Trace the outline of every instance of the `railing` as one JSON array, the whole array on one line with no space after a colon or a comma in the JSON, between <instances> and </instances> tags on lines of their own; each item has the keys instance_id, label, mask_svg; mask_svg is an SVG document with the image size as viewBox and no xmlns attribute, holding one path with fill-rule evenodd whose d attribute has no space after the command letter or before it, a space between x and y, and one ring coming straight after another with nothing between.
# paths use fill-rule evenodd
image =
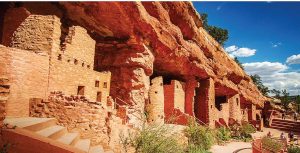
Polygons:
<instances>
[{"instance_id":1,"label":"railing","mask_svg":"<svg viewBox=\"0 0 300 153\"><path fill-rule=\"evenodd\" d=\"M117 107L116 106L120 107L125 106L123 105L121 105L117 103L117 99L118 100L124 103L125 105L126 108L130 107L132 108L128 108L130 109L134 109L134 111L134 112L129 113L134 116L140 120L143 121L145 120L141 118L134 114L134 113L138 111L136 108L135 110L134 107L131 107L133 105L130 104L118 97L115 98L115 103L114 104L116 109Z\"/></svg>"},{"instance_id":2,"label":"railing","mask_svg":"<svg viewBox=\"0 0 300 153\"><path fill-rule=\"evenodd\" d=\"M131 107L132 105L118 97L115 97L115 109L117 105L119 107L124 106L119 104L118 105L117 100L118 100L125 104L125 106L127 106ZM188 116L191 117L197 121L199 123L205 126L210 126L199 119L193 116ZM136 115L132 114L138 111L136 108L135 110L133 106L132 108L134 109L134 112L133 113L129 113L132 115L139 119L139 120L143 121L145 120L141 118ZM177 117L180 117L184 115L185 114L182 114ZM134 104L136 104L135 102Z\"/></svg>"},{"instance_id":3,"label":"railing","mask_svg":"<svg viewBox=\"0 0 300 153\"><path fill-rule=\"evenodd\" d=\"M272 126L272 122L274 118L273 114L274 112L274 110L272 110L269 118L269 123L268 123L270 128L271 124Z\"/></svg>"}]
</instances>

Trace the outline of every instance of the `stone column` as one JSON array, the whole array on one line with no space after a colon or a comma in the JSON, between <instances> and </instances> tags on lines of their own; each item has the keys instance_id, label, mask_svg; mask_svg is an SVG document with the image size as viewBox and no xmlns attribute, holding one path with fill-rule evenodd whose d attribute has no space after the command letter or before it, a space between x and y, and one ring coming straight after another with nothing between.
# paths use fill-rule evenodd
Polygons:
<instances>
[{"instance_id":1,"label":"stone column","mask_svg":"<svg viewBox=\"0 0 300 153\"><path fill-rule=\"evenodd\" d=\"M98 65L100 65L108 70L112 72L111 81L111 94L112 98L116 99L116 103L119 105L129 105L130 109L128 112L129 123L135 126L140 126L143 124L139 121L145 121L145 111L144 113L145 103L149 103L149 99L150 77L153 72L153 67L154 57L150 49L146 46L142 44L127 44L132 47L122 49L115 51L107 52L103 53L103 58L98 60L102 62Z\"/></svg>"},{"instance_id":2,"label":"stone column","mask_svg":"<svg viewBox=\"0 0 300 153\"><path fill-rule=\"evenodd\" d=\"M207 124L211 127L215 127L215 119L217 114L215 114L215 93L214 82L212 78L208 78L210 79L202 80L200 82L200 87L196 89L195 108L195 115L198 119Z\"/></svg>"},{"instance_id":3,"label":"stone column","mask_svg":"<svg viewBox=\"0 0 300 153\"><path fill-rule=\"evenodd\" d=\"M195 77L189 76L187 78L186 76L185 92L185 113L189 114L190 116L194 116L194 101L195 93L195 89L198 85L198 83L195 79Z\"/></svg>"},{"instance_id":4,"label":"stone column","mask_svg":"<svg viewBox=\"0 0 300 153\"><path fill-rule=\"evenodd\" d=\"M256 120L256 105L252 104L251 103L250 116L249 120L251 121L252 120Z\"/></svg>"},{"instance_id":5,"label":"stone column","mask_svg":"<svg viewBox=\"0 0 300 153\"><path fill-rule=\"evenodd\" d=\"M229 118L235 120L233 121L237 121L239 123L241 122L242 118L240 103L240 98L239 94L235 94L237 95L230 96L229 95L227 100L229 104Z\"/></svg>"},{"instance_id":6,"label":"stone column","mask_svg":"<svg viewBox=\"0 0 300 153\"><path fill-rule=\"evenodd\" d=\"M163 78L160 76L151 80L151 85L149 91L149 101L150 102L146 103L146 109L148 113L148 121L151 122L159 124L164 123L164 93Z\"/></svg>"}]
</instances>

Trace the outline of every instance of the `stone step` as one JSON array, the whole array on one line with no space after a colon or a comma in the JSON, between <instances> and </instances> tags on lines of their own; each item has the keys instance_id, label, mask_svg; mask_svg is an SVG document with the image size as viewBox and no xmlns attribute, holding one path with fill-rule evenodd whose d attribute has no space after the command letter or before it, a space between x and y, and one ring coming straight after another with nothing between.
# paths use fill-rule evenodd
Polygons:
<instances>
[{"instance_id":1,"label":"stone step","mask_svg":"<svg viewBox=\"0 0 300 153\"><path fill-rule=\"evenodd\" d=\"M279 123L273 123L270 125L275 126L283 127L294 128L299 128L300 130L300 126L298 125L289 124Z\"/></svg>"},{"instance_id":2,"label":"stone step","mask_svg":"<svg viewBox=\"0 0 300 153\"><path fill-rule=\"evenodd\" d=\"M56 140L58 141L68 145L72 145L74 144L78 141L79 137L79 133L66 133L66 134Z\"/></svg>"},{"instance_id":3,"label":"stone step","mask_svg":"<svg viewBox=\"0 0 300 153\"><path fill-rule=\"evenodd\" d=\"M101 145L97 145L97 146L90 147L89 153L104 153L104 150L102 146Z\"/></svg>"},{"instance_id":4,"label":"stone step","mask_svg":"<svg viewBox=\"0 0 300 153\"><path fill-rule=\"evenodd\" d=\"M288 122L276 121L272 121L272 123L278 123L292 125L299 125L300 127L300 123L296 122Z\"/></svg>"},{"instance_id":5,"label":"stone step","mask_svg":"<svg viewBox=\"0 0 300 153\"><path fill-rule=\"evenodd\" d=\"M297 122L292 120L287 120L277 119L273 119L272 122L276 122L287 123L297 124L300 125L300 123L298 120Z\"/></svg>"},{"instance_id":6,"label":"stone step","mask_svg":"<svg viewBox=\"0 0 300 153\"><path fill-rule=\"evenodd\" d=\"M56 139L63 136L63 135L67 133L67 129L65 127L57 125L53 125L55 126L51 126L36 132L36 133L45 137L52 138L52 139Z\"/></svg>"},{"instance_id":7,"label":"stone step","mask_svg":"<svg viewBox=\"0 0 300 153\"><path fill-rule=\"evenodd\" d=\"M5 123L22 128L33 131L39 131L47 127L51 126L56 125L56 119L52 118L39 118L31 117L13 118L9 118L9 117L5 119L4 122Z\"/></svg>"},{"instance_id":8,"label":"stone step","mask_svg":"<svg viewBox=\"0 0 300 153\"><path fill-rule=\"evenodd\" d=\"M74 146L75 147L83 151L88 152L90 147L90 139L81 139L77 141Z\"/></svg>"},{"instance_id":9,"label":"stone step","mask_svg":"<svg viewBox=\"0 0 300 153\"><path fill-rule=\"evenodd\" d=\"M275 126L271 126L271 128L277 129L285 131L289 131L300 132L300 129L290 128L281 127Z\"/></svg>"}]
</instances>

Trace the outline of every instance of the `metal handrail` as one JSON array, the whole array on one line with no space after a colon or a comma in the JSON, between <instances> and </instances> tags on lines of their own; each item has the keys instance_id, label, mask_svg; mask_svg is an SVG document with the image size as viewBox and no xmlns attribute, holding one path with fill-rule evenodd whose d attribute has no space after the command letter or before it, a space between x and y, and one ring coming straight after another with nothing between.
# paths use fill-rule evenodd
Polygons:
<instances>
[{"instance_id":1,"label":"metal handrail","mask_svg":"<svg viewBox=\"0 0 300 153\"><path fill-rule=\"evenodd\" d=\"M199 119L194 116L187 115L189 116L187 117L192 117L192 118L206 126L207 126L209 125L205 123ZM180 115L176 117L180 117L184 115L185 114L180 114Z\"/></svg>"},{"instance_id":2,"label":"metal handrail","mask_svg":"<svg viewBox=\"0 0 300 153\"><path fill-rule=\"evenodd\" d=\"M123 106L119 104L118 104L116 100L117 100L117 99L121 101L127 105L132 106L130 104L118 97L115 97L115 104L119 106ZM208 126L208 124L204 123L204 122L194 116L188 116L191 117L202 124L206 126ZM141 120L144 120L139 117L133 114L131 114ZM183 114L182 114L177 117L183 116ZM136 113L136 111L138 110L134 109Z\"/></svg>"},{"instance_id":3,"label":"metal handrail","mask_svg":"<svg viewBox=\"0 0 300 153\"><path fill-rule=\"evenodd\" d=\"M119 99L120 100L126 104L125 107L128 106L130 106L130 104L129 104L123 100L118 97L114 98L117 99ZM139 117L138 116L131 113L131 115L135 116L137 118L142 121L143 121L143 119ZM124 106L125 105L121 105L116 102L116 99L115 101L115 105L118 105L120 108L120 106ZM115 106L115 108L116 108L116 107Z\"/></svg>"}]
</instances>

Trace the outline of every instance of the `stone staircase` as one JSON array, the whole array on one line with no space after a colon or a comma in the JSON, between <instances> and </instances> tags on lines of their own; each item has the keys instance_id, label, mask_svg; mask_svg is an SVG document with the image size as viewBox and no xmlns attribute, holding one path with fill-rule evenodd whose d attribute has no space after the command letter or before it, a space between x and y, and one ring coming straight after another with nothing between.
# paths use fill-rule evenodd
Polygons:
<instances>
[{"instance_id":1,"label":"stone staircase","mask_svg":"<svg viewBox=\"0 0 300 153\"><path fill-rule=\"evenodd\" d=\"M93 146L90 145L90 139L80 139L80 134L78 133L72 133L68 132L66 128L62 126L60 126L56 124L57 120L54 118L40 118L28 117L25 117L21 118L5 118L4 123L31 131L37 134L48 138L65 144L70 145L78 149L88 153L113 153L113 151L109 150L104 150L102 146L101 145Z\"/></svg>"},{"instance_id":2,"label":"stone staircase","mask_svg":"<svg viewBox=\"0 0 300 153\"><path fill-rule=\"evenodd\" d=\"M272 121L271 128L287 131L300 132L300 122L296 122L291 120L273 119Z\"/></svg>"}]
</instances>

